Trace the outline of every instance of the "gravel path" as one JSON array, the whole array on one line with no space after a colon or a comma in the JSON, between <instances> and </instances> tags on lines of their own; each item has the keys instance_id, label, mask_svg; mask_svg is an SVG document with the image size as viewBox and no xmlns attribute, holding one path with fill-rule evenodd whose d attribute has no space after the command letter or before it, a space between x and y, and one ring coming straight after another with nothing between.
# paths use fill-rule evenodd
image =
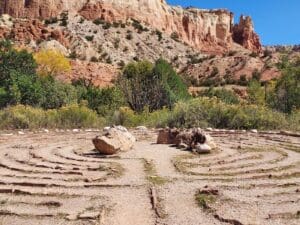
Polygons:
<instances>
[{"instance_id":1,"label":"gravel path","mask_svg":"<svg viewBox=\"0 0 300 225\"><path fill-rule=\"evenodd\" d=\"M27 132L23 135L14 134L10 135L0 132L0 225L44 224L83 225L217 225L222 224L245 225L300 225L300 138L269 134L217 132L211 133L220 148L209 155L197 155L168 146L155 144L155 132L144 133L134 132L140 138L133 150L115 156L105 157L94 151L91 139L97 134L94 132L52 132L48 133L33 133ZM196 201L197 192L203 199ZM212 196L211 191L216 192Z\"/></svg>"}]
</instances>

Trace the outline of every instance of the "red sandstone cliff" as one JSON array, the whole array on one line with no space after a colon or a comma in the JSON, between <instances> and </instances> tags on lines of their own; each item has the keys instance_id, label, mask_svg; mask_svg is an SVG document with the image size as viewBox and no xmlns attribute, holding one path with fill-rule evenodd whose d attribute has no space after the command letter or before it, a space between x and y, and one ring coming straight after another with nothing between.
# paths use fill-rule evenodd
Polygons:
<instances>
[{"instance_id":1,"label":"red sandstone cliff","mask_svg":"<svg viewBox=\"0 0 300 225\"><path fill-rule=\"evenodd\" d=\"M262 46L260 42L259 36L254 32L254 28L252 20L248 15L247 17L241 16L240 19L239 24L236 24L233 28L233 41L237 43L248 49L255 51L261 52L262 50Z\"/></svg>"},{"instance_id":2,"label":"red sandstone cliff","mask_svg":"<svg viewBox=\"0 0 300 225\"><path fill-rule=\"evenodd\" d=\"M233 40L248 49L254 51L261 51L261 45L258 36L254 32L251 19L246 18L241 20L239 25L233 27L233 14L225 10L203 10L191 8L185 9L178 7L171 7L163 0L76 0L72 1L68 0L2 0L0 3L0 14L9 14L14 17L40 18L43 19L56 16L65 11L80 13L84 18L91 19L101 18L110 21L125 21L131 18L141 21L168 34L176 33L182 41L203 51L212 52L223 52L229 50L232 46Z\"/></svg>"}]
</instances>

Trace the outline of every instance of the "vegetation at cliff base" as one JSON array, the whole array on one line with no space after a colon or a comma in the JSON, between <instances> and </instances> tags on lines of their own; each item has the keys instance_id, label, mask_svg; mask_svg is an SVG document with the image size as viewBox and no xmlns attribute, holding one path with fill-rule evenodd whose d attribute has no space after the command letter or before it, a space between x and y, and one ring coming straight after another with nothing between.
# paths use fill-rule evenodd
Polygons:
<instances>
[{"instance_id":1,"label":"vegetation at cliff base","mask_svg":"<svg viewBox=\"0 0 300 225\"><path fill-rule=\"evenodd\" d=\"M167 61L159 59L154 63L147 61L139 61L130 63L124 67L114 87L100 88L93 85L89 80L74 80L70 83L65 83L57 79L58 75L71 69L69 60L59 52L49 51L42 51L33 54L25 50L16 50L9 41L0 41L0 129L70 128L99 127L107 125L120 124L130 127L141 125L152 127L196 127L210 127L236 129L287 129L300 130L300 61L291 62L283 59L279 67L283 72L283 76L276 80L265 83L260 82L258 76L248 82L247 98L242 98L231 90L210 88L204 91L197 97L190 96L186 84Z\"/></svg>"}]
</instances>

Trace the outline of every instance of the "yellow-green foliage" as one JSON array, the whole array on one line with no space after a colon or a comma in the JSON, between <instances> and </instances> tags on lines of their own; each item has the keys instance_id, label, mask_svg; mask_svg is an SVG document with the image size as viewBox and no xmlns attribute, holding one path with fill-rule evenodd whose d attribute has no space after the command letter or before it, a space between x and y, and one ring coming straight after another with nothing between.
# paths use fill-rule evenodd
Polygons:
<instances>
[{"instance_id":1,"label":"yellow-green foliage","mask_svg":"<svg viewBox=\"0 0 300 225\"><path fill-rule=\"evenodd\" d=\"M19 105L11 107L6 108L0 111L0 129L27 129L50 128L72 128L95 127L99 127L104 125L104 119L100 117L93 111L84 106L80 106L75 104L52 110L45 110L28 106Z\"/></svg>"},{"instance_id":2,"label":"yellow-green foliage","mask_svg":"<svg viewBox=\"0 0 300 225\"><path fill-rule=\"evenodd\" d=\"M95 127L99 126L104 123L103 122L97 114L97 113L88 108L84 106L79 106L75 104L63 107L57 110L58 116L58 120L61 126L64 127L75 127L79 128L84 127Z\"/></svg>"},{"instance_id":3,"label":"yellow-green foliage","mask_svg":"<svg viewBox=\"0 0 300 225\"><path fill-rule=\"evenodd\" d=\"M52 50L43 50L34 54L34 58L38 65L38 74L42 76L49 76L47 75L53 76L63 72L67 72L71 70L71 66L69 61L63 54L58 51Z\"/></svg>"},{"instance_id":4,"label":"yellow-green foliage","mask_svg":"<svg viewBox=\"0 0 300 225\"><path fill-rule=\"evenodd\" d=\"M140 113L135 112L129 108L127 107L122 107L116 112L115 113L113 119L111 122L113 124L120 124L129 127L133 127L142 125L150 127L163 127L167 125L167 121L170 115L170 111L166 108L152 112L150 113L148 108L146 108Z\"/></svg>"},{"instance_id":5,"label":"yellow-green foliage","mask_svg":"<svg viewBox=\"0 0 300 225\"><path fill-rule=\"evenodd\" d=\"M122 108L117 112L115 113L114 120L110 123L117 124L121 124L130 127L134 127L139 125L143 125L151 127L163 127L167 126L174 127L210 127L234 129L281 129L283 128L296 130L300 130L300 115L299 111L296 111L290 115L271 110L271 109L264 106L250 105L245 103L243 104L227 104L215 98L200 97L184 102L178 102L172 110L166 109L155 111L151 113L146 109L140 113L136 113L128 108Z\"/></svg>"},{"instance_id":6,"label":"yellow-green foliage","mask_svg":"<svg viewBox=\"0 0 300 225\"><path fill-rule=\"evenodd\" d=\"M291 114L290 114L288 118L289 126L288 128L292 130L300 131L300 110L293 110Z\"/></svg>"},{"instance_id":7,"label":"yellow-green foliage","mask_svg":"<svg viewBox=\"0 0 300 225\"><path fill-rule=\"evenodd\" d=\"M178 104L175 108L173 117L169 121L169 125L190 127L197 126L202 126L208 125L214 127L221 128L244 129L258 128L259 129L274 129L284 127L288 124L284 114L276 112L266 107L246 104L237 104L235 105L227 104L215 98L197 98L185 103Z\"/></svg>"},{"instance_id":8,"label":"yellow-green foliage","mask_svg":"<svg viewBox=\"0 0 300 225\"><path fill-rule=\"evenodd\" d=\"M172 110L166 108L152 112L146 108L140 113L135 112L127 107L122 107L111 116L107 116L107 121L94 111L82 105L73 104L58 109L46 110L20 105L6 108L0 111L0 129L26 129L49 128L71 128L100 127L106 125L116 125L120 124L129 127L134 127L142 125L149 127L164 127L168 126L173 127L211 127L233 129L279 129L300 130L300 110L294 110L290 115L274 111L264 106L251 105L245 104L227 104L216 98L197 98L184 102L178 102Z\"/></svg>"}]
</instances>

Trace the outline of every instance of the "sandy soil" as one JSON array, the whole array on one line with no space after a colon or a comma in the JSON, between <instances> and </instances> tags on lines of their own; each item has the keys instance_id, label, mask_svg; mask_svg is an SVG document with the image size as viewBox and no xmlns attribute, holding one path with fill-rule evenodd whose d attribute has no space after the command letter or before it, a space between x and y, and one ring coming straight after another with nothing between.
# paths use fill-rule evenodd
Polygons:
<instances>
[{"instance_id":1,"label":"sandy soil","mask_svg":"<svg viewBox=\"0 0 300 225\"><path fill-rule=\"evenodd\" d=\"M197 155L168 146L155 144L155 132L143 133L136 131L139 140L132 151L105 158L94 151L91 139L97 134L93 132L60 132L50 131L49 133L41 132L37 133L27 132L23 134L0 132L0 225L49 225L88 225L92 224L103 225L210 225L219 224L248 225L300 225L300 138L271 134L211 132L219 148L209 155ZM207 208L196 201L196 194L204 190L214 190L218 192L212 201L207 201Z\"/></svg>"}]
</instances>

